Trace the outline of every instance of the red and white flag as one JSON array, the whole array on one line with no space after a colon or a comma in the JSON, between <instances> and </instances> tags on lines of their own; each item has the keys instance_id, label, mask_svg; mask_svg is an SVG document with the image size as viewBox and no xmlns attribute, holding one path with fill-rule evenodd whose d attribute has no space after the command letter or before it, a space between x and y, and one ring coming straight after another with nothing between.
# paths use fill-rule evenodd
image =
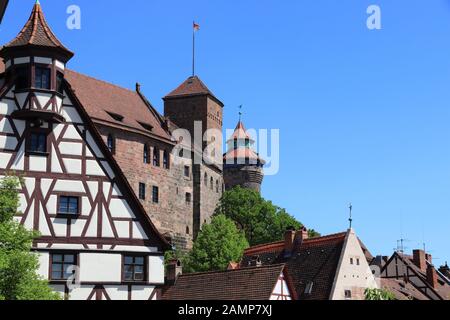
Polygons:
<instances>
[{"instance_id":1,"label":"red and white flag","mask_svg":"<svg viewBox=\"0 0 450 320\"><path fill-rule=\"evenodd\" d=\"M194 31L199 31L200 29L200 25L195 22L193 22L193 27Z\"/></svg>"}]
</instances>

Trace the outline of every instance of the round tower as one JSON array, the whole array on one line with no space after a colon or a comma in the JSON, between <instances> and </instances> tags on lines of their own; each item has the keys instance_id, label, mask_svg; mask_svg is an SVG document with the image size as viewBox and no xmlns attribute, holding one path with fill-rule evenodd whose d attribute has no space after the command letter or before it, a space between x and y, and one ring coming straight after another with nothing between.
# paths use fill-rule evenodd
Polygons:
<instances>
[{"instance_id":1,"label":"round tower","mask_svg":"<svg viewBox=\"0 0 450 320\"><path fill-rule=\"evenodd\" d=\"M261 186L264 176L263 167L265 163L253 149L254 141L247 132L242 121L239 121L233 134L227 141L227 152L223 158L224 180L226 191L236 186L239 186L261 192Z\"/></svg>"}]
</instances>

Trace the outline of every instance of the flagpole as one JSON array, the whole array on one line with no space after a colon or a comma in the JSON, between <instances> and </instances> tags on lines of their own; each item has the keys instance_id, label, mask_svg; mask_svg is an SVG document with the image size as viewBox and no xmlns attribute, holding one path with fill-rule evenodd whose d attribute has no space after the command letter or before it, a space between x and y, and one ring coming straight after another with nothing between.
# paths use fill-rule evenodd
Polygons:
<instances>
[{"instance_id":1,"label":"flagpole","mask_svg":"<svg viewBox=\"0 0 450 320\"><path fill-rule=\"evenodd\" d=\"M192 75L194 78L195 74L195 21L193 21L193 35L192 52Z\"/></svg>"}]
</instances>

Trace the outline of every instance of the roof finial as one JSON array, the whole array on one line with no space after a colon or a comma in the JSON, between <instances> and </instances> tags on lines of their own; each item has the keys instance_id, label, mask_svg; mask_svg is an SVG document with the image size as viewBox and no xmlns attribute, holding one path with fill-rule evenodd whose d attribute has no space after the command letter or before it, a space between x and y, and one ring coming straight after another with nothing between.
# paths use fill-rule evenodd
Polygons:
<instances>
[{"instance_id":1,"label":"roof finial","mask_svg":"<svg viewBox=\"0 0 450 320\"><path fill-rule=\"evenodd\" d=\"M351 202L349 205L349 226L351 230L352 228L352 221L353 223L352 215L352 211L353 207Z\"/></svg>"},{"instance_id":2,"label":"roof finial","mask_svg":"<svg viewBox=\"0 0 450 320\"><path fill-rule=\"evenodd\" d=\"M241 122L241 120L243 113L242 111L243 105L240 105L239 108L239 122Z\"/></svg>"}]
</instances>

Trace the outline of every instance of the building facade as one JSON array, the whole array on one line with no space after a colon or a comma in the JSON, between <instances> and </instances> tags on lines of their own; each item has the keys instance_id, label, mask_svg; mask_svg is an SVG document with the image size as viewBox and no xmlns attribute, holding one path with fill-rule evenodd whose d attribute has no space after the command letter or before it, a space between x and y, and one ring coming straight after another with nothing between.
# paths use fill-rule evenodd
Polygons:
<instances>
[{"instance_id":1,"label":"building facade","mask_svg":"<svg viewBox=\"0 0 450 320\"><path fill-rule=\"evenodd\" d=\"M156 299L158 295L158 287L164 283L164 251L170 248L169 244L157 230L135 195L123 173L107 148L83 104L66 78L66 63L74 56L54 35L47 24L40 6L37 2L28 21L18 36L0 49L0 55L4 62L0 71L0 175L4 177L12 173L24 178L20 190L20 213L14 218L29 229L40 231L41 236L33 242L32 250L39 254L39 274L49 281L52 287L67 298L76 300L105 299L123 300Z\"/></svg>"}]
</instances>

